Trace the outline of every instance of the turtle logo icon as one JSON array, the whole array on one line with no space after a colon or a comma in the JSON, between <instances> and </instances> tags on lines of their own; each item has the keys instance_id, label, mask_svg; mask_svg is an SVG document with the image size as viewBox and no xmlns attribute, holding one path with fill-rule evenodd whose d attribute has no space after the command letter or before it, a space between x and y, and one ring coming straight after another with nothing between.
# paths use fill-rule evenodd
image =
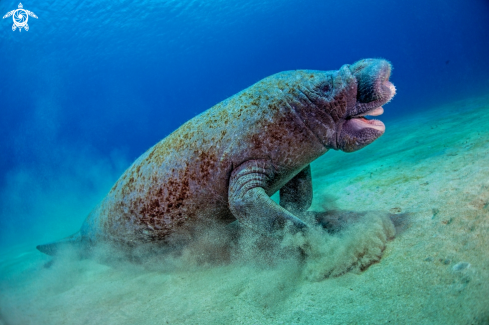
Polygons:
<instances>
[{"instance_id":1,"label":"turtle logo icon","mask_svg":"<svg viewBox=\"0 0 489 325\"><path fill-rule=\"evenodd\" d=\"M12 30L14 31L18 28L20 33L23 27L27 32L29 29L29 27L27 23L28 21L28 16L30 16L37 19L38 18L33 12L23 9L23 5L19 2L18 9L10 11L5 16L4 14L3 19L13 16L13 21Z\"/></svg>"}]
</instances>

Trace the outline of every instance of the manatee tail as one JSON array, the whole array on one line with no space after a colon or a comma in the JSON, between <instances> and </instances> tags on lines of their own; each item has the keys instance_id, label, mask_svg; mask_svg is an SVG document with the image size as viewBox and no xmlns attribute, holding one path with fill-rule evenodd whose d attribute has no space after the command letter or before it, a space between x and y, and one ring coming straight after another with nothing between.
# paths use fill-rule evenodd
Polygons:
<instances>
[{"instance_id":1,"label":"manatee tail","mask_svg":"<svg viewBox=\"0 0 489 325\"><path fill-rule=\"evenodd\" d=\"M78 232L68 237L55 242L49 243L36 246L39 251L43 253L51 256L55 256L59 251L68 248L80 248L82 244L82 238L79 232Z\"/></svg>"}]
</instances>

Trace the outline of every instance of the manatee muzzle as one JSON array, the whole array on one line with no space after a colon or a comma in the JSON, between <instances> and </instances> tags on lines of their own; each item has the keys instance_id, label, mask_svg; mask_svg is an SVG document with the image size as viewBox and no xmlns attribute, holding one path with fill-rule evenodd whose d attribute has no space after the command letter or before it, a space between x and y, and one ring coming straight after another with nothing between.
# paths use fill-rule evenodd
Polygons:
<instances>
[{"instance_id":1,"label":"manatee muzzle","mask_svg":"<svg viewBox=\"0 0 489 325\"><path fill-rule=\"evenodd\" d=\"M396 92L395 86L389 80L392 68L389 62L385 60L375 59L360 60L349 68L357 81L357 101L354 107L350 110L338 129L337 147L343 151L350 152L358 150L371 143L379 137L385 132L385 124L379 120L365 118L368 116L378 116L383 114L384 110L382 106L390 101L394 96Z\"/></svg>"}]
</instances>

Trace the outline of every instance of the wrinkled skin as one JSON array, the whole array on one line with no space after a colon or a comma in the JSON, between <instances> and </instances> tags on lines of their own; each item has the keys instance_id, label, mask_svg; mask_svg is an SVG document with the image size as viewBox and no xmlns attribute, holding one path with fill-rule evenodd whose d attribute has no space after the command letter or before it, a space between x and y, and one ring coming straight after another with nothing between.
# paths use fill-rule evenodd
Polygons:
<instances>
[{"instance_id":1,"label":"wrinkled skin","mask_svg":"<svg viewBox=\"0 0 489 325\"><path fill-rule=\"evenodd\" d=\"M384 124L376 120L367 120L363 116L383 114L382 106L394 96L395 88L389 81L391 66L386 60L366 59L351 65L344 65L337 71L314 71L302 70L281 72L264 79L190 120L138 158L124 173L105 198L88 216L79 232L63 241L91 243L104 241L134 244L153 241L164 241L174 232L204 220L231 223L237 220L239 224L265 234L288 225L298 231L309 227L298 217L308 209L312 201L312 187L310 163L331 149L353 152L370 144L385 132ZM54 255L57 243L37 246L39 250ZM271 200L270 196L280 189L280 205Z\"/></svg>"}]
</instances>

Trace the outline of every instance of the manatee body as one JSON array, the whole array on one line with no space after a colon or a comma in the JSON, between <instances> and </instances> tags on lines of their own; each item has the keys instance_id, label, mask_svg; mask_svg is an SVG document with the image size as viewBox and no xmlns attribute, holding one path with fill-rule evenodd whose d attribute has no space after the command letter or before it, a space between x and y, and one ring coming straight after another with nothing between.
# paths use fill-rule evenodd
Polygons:
<instances>
[{"instance_id":1,"label":"manatee body","mask_svg":"<svg viewBox=\"0 0 489 325\"><path fill-rule=\"evenodd\" d=\"M90 213L79 232L59 242L37 246L39 251L53 255L60 243L75 242L94 243L99 241L118 242L133 244L167 239L173 232L204 220L212 220L228 223L238 220L239 224L263 233L282 228L286 224L297 230L308 227L298 216L309 207L312 201L312 184L309 164L330 149L351 152L368 145L384 133L385 127L381 121L364 119L365 115L380 115L383 111L382 106L395 95L395 88L389 81L391 66L386 60L366 59L351 65L344 65L337 71L317 71L301 70L278 73L262 80L190 120L146 152L129 167L98 206ZM280 189L280 205L271 200L270 196Z\"/></svg>"}]
</instances>

